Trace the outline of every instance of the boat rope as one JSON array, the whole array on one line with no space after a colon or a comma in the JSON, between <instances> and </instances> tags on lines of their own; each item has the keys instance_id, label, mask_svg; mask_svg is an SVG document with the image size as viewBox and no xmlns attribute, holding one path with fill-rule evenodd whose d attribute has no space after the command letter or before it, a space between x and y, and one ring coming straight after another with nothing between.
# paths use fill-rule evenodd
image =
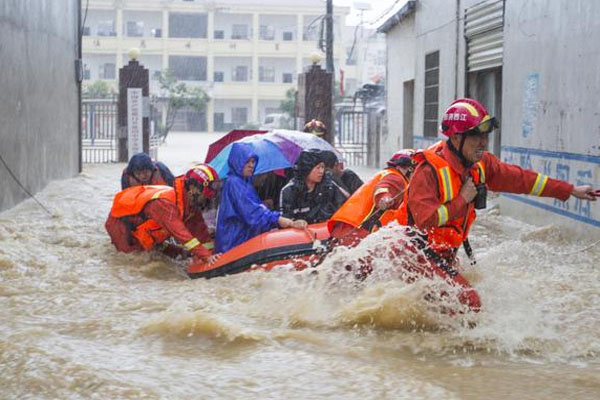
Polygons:
<instances>
[{"instance_id":1,"label":"boat rope","mask_svg":"<svg viewBox=\"0 0 600 400\"><path fill-rule=\"evenodd\" d=\"M47 212L50 216L55 217L55 215L50 211L32 194L27 190L9 167L2 156L0 154L0 161L4 166L9 174L23 191L33 199L43 210Z\"/></svg>"}]
</instances>

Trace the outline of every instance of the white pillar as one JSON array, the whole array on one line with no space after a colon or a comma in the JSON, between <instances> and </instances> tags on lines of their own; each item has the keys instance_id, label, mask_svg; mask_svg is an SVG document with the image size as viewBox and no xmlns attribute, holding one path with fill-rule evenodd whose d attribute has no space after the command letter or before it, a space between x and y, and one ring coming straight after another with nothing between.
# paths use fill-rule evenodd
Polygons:
<instances>
[{"instance_id":1,"label":"white pillar","mask_svg":"<svg viewBox=\"0 0 600 400\"><path fill-rule=\"evenodd\" d=\"M161 67L163 71L169 67L168 52L168 46L169 34L168 36L169 28L169 12L167 9L163 9L162 14L162 40L161 38L162 44L162 65Z\"/></svg>"},{"instance_id":2,"label":"white pillar","mask_svg":"<svg viewBox=\"0 0 600 400\"><path fill-rule=\"evenodd\" d=\"M296 74L299 74L303 72L303 18L303 14L297 14L297 25L296 32L297 30L296 41Z\"/></svg>"},{"instance_id":3,"label":"white pillar","mask_svg":"<svg viewBox=\"0 0 600 400\"><path fill-rule=\"evenodd\" d=\"M253 13L253 46L252 69L252 89L251 121L258 121L258 106L259 68L258 50L259 26L259 13Z\"/></svg>"},{"instance_id":4,"label":"white pillar","mask_svg":"<svg viewBox=\"0 0 600 400\"><path fill-rule=\"evenodd\" d=\"M124 46L123 41L124 32L123 27L123 10L120 8L116 8L116 14L115 25L117 46L116 57L116 73L118 79L118 71L123 65L123 59L122 55L128 52L122 47Z\"/></svg>"}]
</instances>

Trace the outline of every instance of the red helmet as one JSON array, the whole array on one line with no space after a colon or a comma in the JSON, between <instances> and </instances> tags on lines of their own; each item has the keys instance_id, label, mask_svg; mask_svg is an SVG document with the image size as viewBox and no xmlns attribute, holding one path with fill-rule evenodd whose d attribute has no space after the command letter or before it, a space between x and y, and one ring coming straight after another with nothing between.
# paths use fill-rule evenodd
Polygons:
<instances>
[{"instance_id":1,"label":"red helmet","mask_svg":"<svg viewBox=\"0 0 600 400\"><path fill-rule=\"evenodd\" d=\"M408 167L416 165L416 162L413 158L414 154L415 154L415 150L411 149L404 149L399 151L392 155L392 156L387 162L388 167L396 167L394 166Z\"/></svg>"},{"instance_id":2,"label":"red helmet","mask_svg":"<svg viewBox=\"0 0 600 400\"><path fill-rule=\"evenodd\" d=\"M448 107L443 116L439 131L446 136L450 137L456 134L468 132L475 134L491 132L493 129L498 127L498 123L494 117L490 117L486 109L482 104L475 100L466 98L456 100Z\"/></svg>"},{"instance_id":3,"label":"red helmet","mask_svg":"<svg viewBox=\"0 0 600 400\"><path fill-rule=\"evenodd\" d=\"M216 193L211 184L213 182L219 179L217 172L208 164L198 164L193 167L185 174L185 178L186 186L192 185L196 185L198 188L202 189L202 193L208 198L213 198Z\"/></svg>"},{"instance_id":4,"label":"red helmet","mask_svg":"<svg viewBox=\"0 0 600 400\"><path fill-rule=\"evenodd\" d=\"M306 123L304 127L305 132L314 134L318 136L321 136L325 134L326 130L326 125L322 122L318 120L314 119L312 119L312 120Z\"/></svg>"}]
</instances>

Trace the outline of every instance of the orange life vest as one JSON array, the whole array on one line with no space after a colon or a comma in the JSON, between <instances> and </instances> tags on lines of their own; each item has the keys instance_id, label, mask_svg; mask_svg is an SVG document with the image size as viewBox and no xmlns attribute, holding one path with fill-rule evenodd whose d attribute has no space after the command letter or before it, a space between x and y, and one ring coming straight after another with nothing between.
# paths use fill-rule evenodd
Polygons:
<instances>
[{"instance_id":1,"label":"orange life vest","mask_svg":"<svg viewBox=\"0 0 600 400\"><path fill-rule=\"evenodd\" d=\"M438 217L438 226L427 230L426 235L429 248L437 252L441 252L456 249L467 239L470 228L476 217L474 207L469 204L466 215L449 221L446 204L459 195L462 184L459 174L454 171L446 160L439 156L433 148L429 148L416 156L417 162L430 164L436 172L437 186L441 204L437 211ZM401 225L415 225L408 209L408 189L404 195L404 200L397 212L396 218ZM485 172L483 162L478 162L472 166L469 172L475 185L485 182Z\"/></svg>"},{"instance_id":2,"label":"orange life vest","mask_svg":"<svg viewBox=\"0 0 600 400\"><path fill-rule=\"evenodd\" d=\"M352 226L357 227L364 223L367 218L372 214L376 206L374 201L375 189L376 185L386 176L390 174L394 174L400 176L407 186L408 181L402 173L392 168L386 168L378 173L372 178L358 189L328 221L328 228L331 233L336 222L342 222ZM391 209L385 211L379 219L380 226L384 226L393 220L395 216L396 210ZM370 230L375 231L378 226L373 226Z\"/></svg>"},{"instance_id":3,"label":"orange life vest","mask_svg":"<svg viewBox=\"0 0 600 400\"><path fill-rule=\"evenodd\" d=\"M125 219L128 217L140 214L145 206L148 202L156 199L163 198L175 203L181 215L183 216L183 195L184 183L183 179L175 179L175 188L168 186L157 185L139 186L134 186L126 189L118 193L113 200L113 206L111 210L110 215L116 218ZM148 219L132 229L132 235L140 244L146 250L150 250L157 244L161 243L168 239L170 235L166 230L162 229L158 223L152 219Z\"/></svg>"}]
</instances>

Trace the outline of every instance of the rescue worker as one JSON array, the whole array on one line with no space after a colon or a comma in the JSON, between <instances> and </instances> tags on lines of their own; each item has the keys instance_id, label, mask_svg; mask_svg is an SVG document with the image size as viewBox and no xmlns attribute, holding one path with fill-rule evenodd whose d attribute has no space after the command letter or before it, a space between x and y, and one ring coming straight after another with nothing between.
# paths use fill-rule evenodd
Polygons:
<instances>
[{"instance_id":1,"label":"rescue worker","mask_svg":"<svg viewBox=\"0 0 600 400\"><path fill-rule=\"evenodd\" d=\"M149 155L145 153L137 153L131 157L127 167L123 171L121 179L121 184L122 190L132 186L143 185L164 185L173 186L174 182L174 176L168 167L163 162L153 162Z\"/></svg>"},{"instance_id":2,"label":"rescue worker","mask_svg":"<svg viewBox=\"0 0 600 400\"><path fill-rule=\"evenodd\" d=\"M294 177L282 188L280 198L280 209L284 217L304 219L310 224L326 221L336 212L346 199L344 195L331 179L325 176L325 164L322 157L322 152L316 149L312 149L301 152L294 166Z\"/></svg>"},{"instance_id":3,"label":"rescue worker","mask_svg":"<svg viewBox=\"0 0 600 400\"><path fill-rule=\"evenodd\" d=\"M402 204L396 215L400 223L416 227L418 231L413 242L422 247L429 260L449 277L460 277L459 283L464 289L459 297L463 304L467 304L474 310L479 310L479 297L464 278L457 274L455 257L460 245L467 241L469 230L476 216L475 209L485 207L485 195L487 190L556 198L565 202L571 195L581 199L595 200L590 185L574 186L570 183L550 178L534 171L524 170L519 166L505 163L486 151L490 132L499 125L480 103L473 99L463 98L454 101L445 112L440 127L440 133L448 137L447 141L439 143L416 155L418 163ZM445 275L436 269L435 274ZM470 253L468 245L464 248Z\"/></svg>"},{"instance_id":4,"label":"rescue worker","mask_svg":"<svg viewBox=\"0 0 600 400\"><path fill-rule=\"evenodd\" d=\"M212 241L201 212L207 201L216 195L212 185L219 179L214 169L206 164L200 164L191 169L185 175L175 178L174 187L160 185L134 186L119 192L115 197L105 227L118 251L129 253L135 251L148 251L157 248L173 255L183 253L184 249L194 255L194 262L214 262L215 258L209 249L213 247ZM177 249L164 243L170 236L183 245L183 249Z\"/></svg>"},{"instance_id":5,"label":"rescue worker","mask_svg":"<svg viewBox=\"0 0 600 400\"><path fill-rule=\"evenodd\" d=\"M313 134L320 137L324 136L326 133L326 125L322 122L318 120L314 119L311 120L304 125L304 132Z\"/></svg>"},{"instance_id":6,"label":"rescue worker","mask_svg":"<svg viewBox=\"0 0 600 400\"><path fill-rule=\"evenodd\" d=\"M253 237L277 227L303 229L307 226L306 221L289 219L282 216L279 211L271 211L259 198L257 193L252 184L255 167L258 162L258 156L254 153L250 144L236 141L232 146L228 159L229 173L221 194L218 212L216 238L216 249L219 253L224 252L240 244L245 242Z\"/></svg>"},{"instance_id":7,"label":"rescue worker","mask_svg":"<svg viewBox=\"0 0 600 400\"><path fill-rule=\"evenodd\" d=\"M387 162L387 167L376 174L347 200L344 204L331 218L328 222L328 228L331 234L336 240L338 244L353 246L370 233L392 221L395 217L396 210L402 203L403 195L416 164L412 158L415 152L412 148L396 152Z\"/></svg>"},{"instance_id":8,"label":"rescue worker","mask_svg":"<svg viewBox=\"0 0 600 400\"><path fill-rule=\"evenodd\" d=\"M337 156L333 151L322 151L325 164L326 172L347 198L349 197L364 183L357 174L353 171L344 167L343 163L339 161Z\"/></svg>"}]
</instances>

